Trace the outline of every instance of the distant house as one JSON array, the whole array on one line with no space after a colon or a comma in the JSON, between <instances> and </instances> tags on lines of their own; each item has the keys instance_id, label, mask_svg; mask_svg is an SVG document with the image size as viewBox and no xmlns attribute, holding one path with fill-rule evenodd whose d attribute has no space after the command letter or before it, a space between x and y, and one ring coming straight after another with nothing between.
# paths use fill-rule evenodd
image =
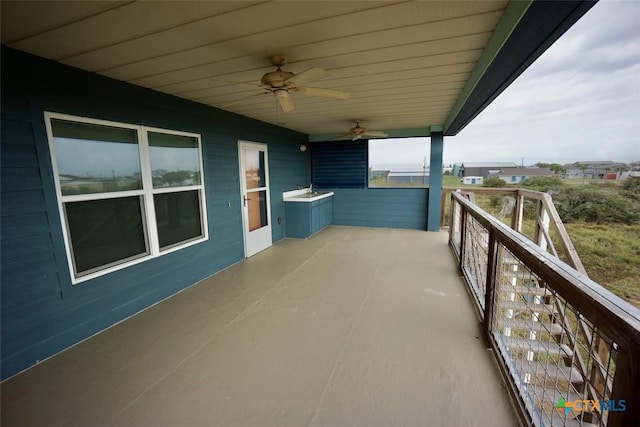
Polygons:
<instances>
[{"instance_id":1,"label":"distant house","mask_svg":"<svg viewBox=\"0 0 640 427\"><path fill-rule=\"evenodd\" d=\"M619 172L617 174L617 178L615 179L621 180L621 181L631 177L640 177L640 169L636 170L634 170Z\"/></svg>"},{"instance_id":2,"label":"distant house","mask_svg":"<svg viewBox=\"0 0 640 427\"><path fill-rule=\"evenodd\" d=\"M388 175L387 176L387 182L394 184L405 184L428 185L429 175L429 167L422 164L406 164L402 165L395 165L391 167Z\"/></svg>"},{"instance_id":3,"label":"distant house","mask_svg":"<svg viewBox=\"0 0 640 427\"><path fill-rule=\"evenodd\" d=\"M479 176L467 176L463 178L463 183L469 185L479 185L483 184L483 177Z\"/></svg>"},{"instance_id":4,"label":"distant house","mask_svg":"<svg viewBox=\"0 0 640 427\"><path fill-rule=\"evenodd\" d=\"M570 179L581 179L585 178L594 179L604 179L608 173L616 172L619 167L626 166L625 164L611 161L580 161L571 164L565 165L566 171L565 176Z\"/></svg>"},{"instance_id":5,"label":"distant house","mask_svg":"<svg viewBox=\"0 0 640 427\"><path fill-rule=\"evenodd\" d=\"M526 179L536 177L547 177L554 176L554 172L547 168L503 168L497 173L493 175L498 177L503 180L507 183L512 184L521 183L525 181Z\"/></svg>"},{"instance_id":6,"label":"distant house","mask_svg":"<svg viewBox=\"0 0 640 427\"><path fill-rule=\"evenodd\" d=\"M394 171L390 172L387 176L387 180L389 183L402 184L415 184L428 185L429 179L429 167L424 170L416 171Z\"/></svg>"},{"instance_id":7,"label":"distant house","mask_svg":"<svg viewBox=\"0 0 640 427\"><path fill-rule=\"evenodd\" d=\"M470 177L481 177L485 179L492 175L496 174L504 168L516 168L517 164L513 162L467 162L462 164L457 176L461 178Z\"/></svg>"}]
</instances>

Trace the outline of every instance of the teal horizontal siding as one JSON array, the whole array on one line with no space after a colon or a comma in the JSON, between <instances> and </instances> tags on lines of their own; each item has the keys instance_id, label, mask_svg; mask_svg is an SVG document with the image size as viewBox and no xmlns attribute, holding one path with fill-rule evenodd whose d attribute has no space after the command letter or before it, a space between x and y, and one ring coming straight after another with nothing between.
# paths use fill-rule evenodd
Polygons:
<instances>
[{"instance_id":1,"label":"teal horizontal siding","mask_svg":"<svg viewBox=\"0 0 640 427\"><path fill-rule=\"evenodd\" d=\"M2 216L14 216L46 211L44 196L42 191L38 190L31 190L33 191L5 192L0 193L0 206L2 206L1 213Z\"/></svg>"},{"instance_id":2,"label":"teal horizontal siding","mask_svg":"<svg viewBox=\"0 0 640 427\"><path fill-rule=\"evenodd\" d=\"M0 240L2 259L0 274L1 294L1 376L6 378L72 345L244 258L237 145L239 139L268 144L271 187L272 227L274 242L284 237L284 222L277 225L277 218L285 215L281 193L310 182L309 154L299 152L299 145L307 141L306 135L230 113L86 72L19 52L2 46L1 163L1 209ZM44 111L199 133L202 137L205 186L209 240L111 273L76 285L71 284L58 207L44 119Z\"/></svg>"},{"instance_id":3,"label":"teal horizontal siding","mask_svg":"<svg viewBox=\"0 0 640 427\"><path fill-rule=\"evenodd\" d=\"M359 141L339 141L319 142L312 144L311 158L312 183L317 186L323 188L362 188L366 187L367 174L367 140L361 140Z\"/></svg>"},{"instance_id":4,"label":"teal horizontal siding","mask_svg":"<svg viewBox=\"0 0 640 427\"><path fill-rule=\"evenodd\" d=\"M28 122L22 122L14 120L5 119L5 111L2 112L3 118L3 125L1 130L0 128L0 135L3 142L2 151L3 152L8 149L4 145L25 145L35 147L35 140L31 128L31 124ZM3 154L2 158L2 163L8 165L12 162L7 162Z\"/></svg>"},{"instance_id":5,"label":"teal horizontal siding","mask_svg":"<svg viewBox=\"0 0 640 427\"><path fill-rule=\"evenodd\" d=\"M0 173L0 178L2 185L2 191L9 189L13 191L17 191L42 190L42 182L39 169L35 168L25 168L3 167Z\"/></svg>"},{"instance_id":6,"label":"teal horizontal siding","mask_svg":"<svg viewBox=\"0 0 640 427\"><path fill-rule=\"evenodd\" d=\"M334 192L333 203L333 225L401 228L426 230L427 220L428 188L412 189L395 189L391 188L377 189L329 189Z\"/></svg>"}]
</instances>

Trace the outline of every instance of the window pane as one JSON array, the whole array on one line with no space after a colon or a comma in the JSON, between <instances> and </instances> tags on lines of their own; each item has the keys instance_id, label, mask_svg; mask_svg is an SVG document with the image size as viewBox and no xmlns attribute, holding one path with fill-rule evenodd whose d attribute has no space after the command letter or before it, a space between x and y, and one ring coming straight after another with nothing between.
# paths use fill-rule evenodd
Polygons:
<instances>
[{"instance_id":1,"label":"window pane","mask_svg":"<svg viewBox=\"0 0 640 427\"><path fill-rule=\"evenodd\" d=\"M159 241L161 249L186 241L203 236L201 217L200 212L199 191L192 191L158 194L154 195L154 200Z\"/></svg>"},{"instance_id":2,"label":"window pane","mask_svg":"<svg viewBox=\"0 0 640 427\"><path fill-rule=\"evenodd\" d=\"M266 186L265 175L265 164L264 151L255 149L244 149L245 174L246 186L247 189L257 188Z\"/></svg>"},{"instance_id":3,"label":"window pane","mask_svg":"<svg viewBox=\"0 0 640 427\"><path fill-rule=\"evenodd\" d=\"M149 144L149 152L154 188L171 187L194 185L200 184L200 164L198 142L195 137L191 137L153 132L148 132Z\"/></svg>"},{"instance_id":4,"label":"window pane","mask_svg":"<svg viewBox=\"0 0 640 427\"><path fill-rule=\"evenodd\" d=\"M369 141L369 187L427 187L429 183L429 137L417 138L373 139Z\"/></svg>"},{"instance_id":5,"label":"window pane","mask_svg":"<svg viewBox=\"0 0 640 427\"><path fill-rule=\"evenodd\" d=\"M63 195L85 194L132 190L136 190L141 188L140 162L136 130L83 123L77 123L54 119L51 121L53 134L53 142L58 170L58 177Z\"/></svg>"},{"instance_id":6,"label":"window pane","mask_svg":"<svg viewBox=\"0 0 640 427\"><path fill-rule=\"evenodd\" d=\"M104 267L142 256L148 253L143 221L142 216L142 205L140 196L122 198L64 203L70 235L73 257L76 270L78 274L91 272L99 267Z\"/></svg>"},{"instance_id":7,"label":"window pane","mask_svg":"<svg viewBox=\"0 0 640 427\"><path fill-rule=\"evenodd\" d=\"M254 192L249 192L247 195L248 216L249 226L249 231L253 231L268 225L266 198L266 191L258 191Z\"/></svg>"}]
</instances>

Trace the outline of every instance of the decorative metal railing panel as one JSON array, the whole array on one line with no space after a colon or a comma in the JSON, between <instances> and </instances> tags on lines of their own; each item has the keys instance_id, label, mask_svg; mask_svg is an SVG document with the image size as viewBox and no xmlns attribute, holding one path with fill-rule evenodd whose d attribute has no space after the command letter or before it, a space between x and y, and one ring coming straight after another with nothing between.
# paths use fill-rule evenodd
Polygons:
<instances>
[{"instance_id":1,"label":"decorative metal railing panel","mask_svg":"<svg viewBox=\"0 0 640 427\"><path fill-rule=\"evenodd\" d=\"M502 358L526 405L530 411L535 425L544 426L565 425L578 421L586 425L606 425L607 412L593 410L576 412L571 405L572 401L611 401L611 386L615 372L616 344L601 334L593 324L582 317L574 307L505 247L498 244L495 280L496 284L493 309L492 333ZM600 341L606 342L606 352L599 354L593 350Z\"/></svg>"},{"instance_id":2,"label":"decorative metal railing panel","mask_svg":"<svg viewBox=\"0 0 640 427\"><path fill-rule=\"evenodd\" d=\"M459 250L453 250L472 296L478 306L487 338L494 351L524 424L536 426L604 426L640 425L640 310L623 301L531 241L481 210L459 194L451 194L451 213L458 212L450 224L460 223Z\"/></svg>"},{"instance_id":3,"label":"decorative metal railing panel","mask_svg":"<svg viewBox=\"0 0 640 427\"><path fill-rule=\"evenodd\" d=\"M485 290L488 255L488 240L489 232L473 216L465 215L465 237L463 240L463 246L462 271L466 278L478 304L482 312L485 308L486 288Z\"/></svg>"}]
</instances>

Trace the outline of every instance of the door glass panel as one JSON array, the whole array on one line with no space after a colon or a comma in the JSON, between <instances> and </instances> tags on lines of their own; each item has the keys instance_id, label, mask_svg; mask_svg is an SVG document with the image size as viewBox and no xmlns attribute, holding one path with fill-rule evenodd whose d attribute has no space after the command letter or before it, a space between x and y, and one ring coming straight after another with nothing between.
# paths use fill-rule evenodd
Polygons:
<instances>
[{"instance_id":1,"label":"door glass panel","mask_svg":"<svg viewBox=\"0 0 640 427\"><path fill-rule=\"evenodd\" d=\"M58 169L58 177L61 189L63 195L88 194L142 189L141 179L139 151L136 130L84 123L77 123L55 119L51 121L54 147Z\"/></svg>"},{"instance_id":2,"label":"door glass panel","mask_svg":"<svg viewBox=\"0 0 640 427\"><path fill-rule=\"evenodd\" d=\"M265 160L264 151L253 149L244 149L245 179L247 189L266 187L265 172Z\"/></svg>"},{"instance_id":3,"label":"door glass panel","mask_svg":"<svg viewBox=\"0 0 640 427\"><path fill-rule=\"evenodd\" d=\"M253 231L268 225L267 216L266 191L258 191L254 192L247 193L247 199L249 226L249 231Z\"/></svg>"},{"instance_id":4,"label":"door glass panel","mask_svg":"<svg viewBox=\"0 0 640 427\"><path fill-rule=\"evenodd\" d=\"M76 271L79 275L92 272L98 268L121 263L134 258L148 254L148 246L143 223L141 197L135 196L120 198L88 201L70 202L64 204L66 218L70 232L73 257Z\"/></svg>"},{"instance_id":5,"label":"door glass panel","mask_svg":"<svg viewBox=\"0 0 640 427\"><path fill-rule=\"evenodd\" d=\"M198 142L195 137L191 137L153 132L148 132L149 146L149 154L154 188L186 186L200 184L200 164Z\"/></svg>"}]
</instances>

